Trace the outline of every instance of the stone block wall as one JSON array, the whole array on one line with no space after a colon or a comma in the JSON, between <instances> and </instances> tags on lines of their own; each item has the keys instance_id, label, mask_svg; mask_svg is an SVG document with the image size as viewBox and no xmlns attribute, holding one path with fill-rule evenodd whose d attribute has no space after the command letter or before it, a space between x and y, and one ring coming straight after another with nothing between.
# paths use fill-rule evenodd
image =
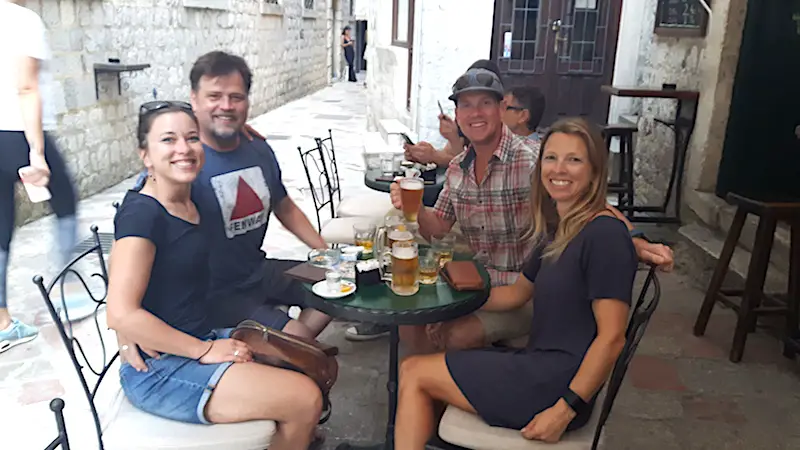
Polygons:
<instances>
[{"instance_id":1,"label":"stone block wall","mask_svg":"<svg viewBox=\"0 0 800 450\"><path fill-rule=\"evenodd\" d=\"M53 56L50 67L55 79L53 97L59 115L58 142L73 174L81 197L96 193L129 177L140 169L134 136L139 104L154 98L188 100L190 90L188 77L191 66L198 56L212 50L226 50L245 57L254 74L250 113L252 117L322 88L330 82L331 51L339 47L330 45L332 7L338 16L349 20L349 0L316 0L313 9L304 9L305 0L281 0L276 4L262 0L28 0L26 6L40 14L48 29ZM151 67L142 71L119 74L122 93L118 93L117 78L111 74L97 75L99 99L95 97L94 63L107 62L109 58L119 58L123 64L149 63ZM45 205L32 205L19 195L18 224L49 212Z\"/></svg>"}]
</instances>

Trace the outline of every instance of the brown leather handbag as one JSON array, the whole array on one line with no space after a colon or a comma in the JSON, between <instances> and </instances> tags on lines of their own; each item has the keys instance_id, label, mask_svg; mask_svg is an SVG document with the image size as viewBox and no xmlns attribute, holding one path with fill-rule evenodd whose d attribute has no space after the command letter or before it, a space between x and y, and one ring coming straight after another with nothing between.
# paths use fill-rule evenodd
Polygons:
<instances>
[{"instance_id":1,"label":"brown leather handbag","mask_svg":"<svg viewBox=\"0 0 800 450\"><path fill-rule=\"evenodd\" d=\"M324 413L320 423L324 423L330 415L329 393L338 376L338 363L335 357L338 353L338 348L324 344L305 338L292 335L264 326L254 320L245 320L238 325L231 334L231 338L242 341L248 345L252 351L254 359L258 363L300 372L310 377L318 386L323 394L324 406Z\"/></svg>"}]
</instances>

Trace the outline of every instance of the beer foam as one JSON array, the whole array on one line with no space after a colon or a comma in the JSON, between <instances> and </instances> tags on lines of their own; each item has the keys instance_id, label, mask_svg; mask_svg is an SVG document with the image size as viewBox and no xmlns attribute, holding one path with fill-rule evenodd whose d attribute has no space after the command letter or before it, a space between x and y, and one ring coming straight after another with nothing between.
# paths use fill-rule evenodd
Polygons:
<instances>
[{"instance_id":1,"label":"beer foam","mask_svg":"<svg viewBox=\"0 0 800 450\"><path fill-rule=\"evenodd\" d=\"M400 181L400 185L402 189L409 190L421 190L424 188L424 184L423 180L419 179L411 178L405 178Z\"/></svg>"},{"instance_id":2,"label":"beer foam","mask_svg":"<svg viewBox=\"0 0 800 450\"><path fill-rule=\"evenodd\" d=\"M407 247L404 246L400 247L394 247L392 251L392 256L398 259L409 260L417 257L417 250L413 247Z\"/></svg>"},{"instance_id":3,"label":"beer foam","mask_svg":"<svg viewBox=\"0 0 800 450\"><path fill-rule=\"evenodd\" d=\"M413 239L413 235L411 232L407 231L394 230L389 232L387 236L394 241L408 241Z\"/></svg>"}]
</instances>

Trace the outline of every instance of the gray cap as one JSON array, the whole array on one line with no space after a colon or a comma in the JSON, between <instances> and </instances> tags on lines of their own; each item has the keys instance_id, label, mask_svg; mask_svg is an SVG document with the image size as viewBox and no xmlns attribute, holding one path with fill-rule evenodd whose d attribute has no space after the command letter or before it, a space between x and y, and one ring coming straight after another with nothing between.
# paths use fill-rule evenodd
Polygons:
<instances>
[{"instance_id":1,"label":"gray cap","mask_svg":"<svg viewBox=\"0 0 800 450\"><path fill-rule=\"evenodd\" d=\"M468 92L487 92L495 94L501 100L504 95L504 90L501 82L499 78L494 72L484 69L475 68L470 69L457 79L452 88L452 95L448 98L455 102L460 94Z\"/></svg>"}]
</instances>

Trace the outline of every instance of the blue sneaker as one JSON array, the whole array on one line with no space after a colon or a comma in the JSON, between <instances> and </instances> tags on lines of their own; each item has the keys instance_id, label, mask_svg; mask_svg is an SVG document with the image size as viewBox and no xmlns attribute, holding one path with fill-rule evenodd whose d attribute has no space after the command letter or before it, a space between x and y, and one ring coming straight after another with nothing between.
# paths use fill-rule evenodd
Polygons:
<instances>
[{"instance_id":1,"label":"blue sneaker","mask_svg":"<svg viewBox=\"0 0 800 450\"><path fill-rule=\"evenodd\" d=\"M11 326L5 330L0 330L0 353L4 352L9 349L17 345L29 342L36 338L38 335L38 330L36 327L25 324L16 319L12 319Z\"/></svg>"}]
</instances>

